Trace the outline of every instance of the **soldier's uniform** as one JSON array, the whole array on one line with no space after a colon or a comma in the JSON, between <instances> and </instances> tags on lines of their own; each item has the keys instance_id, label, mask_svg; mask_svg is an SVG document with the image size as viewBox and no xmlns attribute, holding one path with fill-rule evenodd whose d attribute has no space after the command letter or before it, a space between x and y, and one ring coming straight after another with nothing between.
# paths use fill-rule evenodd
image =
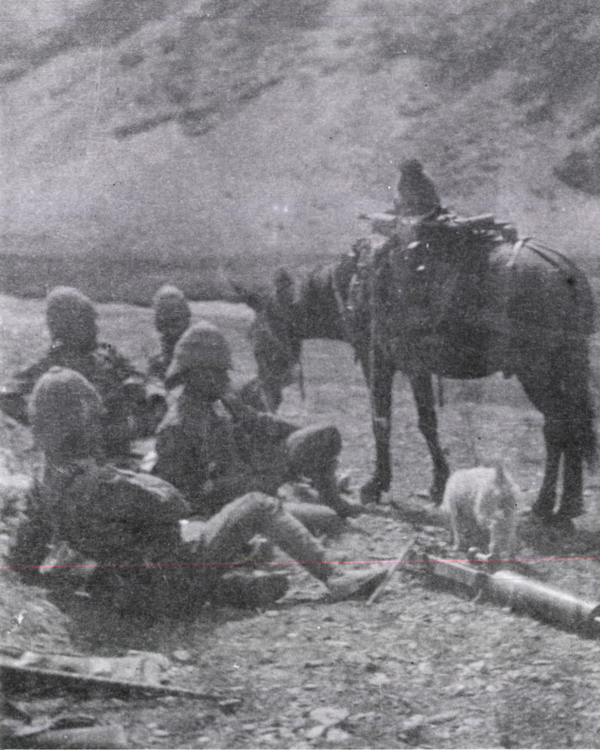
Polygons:
<instances>
[{"instance_id":1,"label":"soldier's uniform","mask_svg":"<svg viewBox=\"0 0 600 750\"><path fill-rule=\"evenodd\" d=\"M103 446L108 456L128 455L131 440L151 435L164 412L164 398L157 389L147 385L144 376L110 344L97 342L96 311L91 301L77 290L60 286L48 295L46 317L52 341L50 349L39 361L17 374L0 388L0 407L4 413L23 424L28 424L27 400L39 378L54 366L69 368L81 373L100 392L105 410L102 420L104 431Z\"/></svg>"},{"instance_id":2,"label":"soldier's uniform","mask_svg":"<svg viewBox=\"0 0 600 750\"><path fill-rule=\"evenodd\" d=\"M237 389L236 394L241 402L245 405L259 412L271 412L277 411L278 404L270 404L268 397L259 377L253 377Z\"/></svg>"},{"instance_id":3,"label":"soldier's uniform","mask_svg":"<svg viewBox=\"0 0 600 750\"><path fill-rule=\"evenodd\" d=\"M230 351L222 334L211 324L203 322L192 326L180 340L167 375L167 380L183 383L183 388L170 405L168 413L157 431L156 447L157 461L154 471L180 489L196 513L208 515L245 492L260 490L273 494L283 483L302 476L310 478L322 501L341 516L358 515L360 507L340 497L335 476L338 456L341 450L341 436L335 426L299 428L273 415L259 412L245 405L234 395L227 394L228 378L227 372L231 365ZM215 370L221 381L220 388L207 394L200 388Z\"/></svg>"},{"instance_id":4,"label":"soldier's uniform","mask_svg":"<svg viewBox=\"0 0 600 750\"><path fill-rule=\"evenodd\" d=\"M152 607L162 579L167 581L160 594L172 597L181 592L189 602L199 597L220 598L216 591L227 568L222 564L234 561L245 543L257 534L264 535L307 568L312 575L325 583L334 596L341 598L377 584L383 575L378 571L359 571L354 575L340 575L333 565L326 563L324 549L302 524L286 512L278 500L259 493L250 494L237 500L208 521L181 521L189 512L189 507L180 493L166 481L147 474L119 470L94 458L95 443L100 434L98 420L103 408L99 393L78 373L64 368L53 368L36 383L31 402L31 421L34 436L46 458L43 476L31 498L27 511L29 519L21 528L11 563L15 567L41 565L48 549L66 544L80 555L110 569L121 582L129 580L131 593L143 583L151 584L140 595ZM279 596L286 592L280 587L274 592Z\"/></svg>"}]
</instances>

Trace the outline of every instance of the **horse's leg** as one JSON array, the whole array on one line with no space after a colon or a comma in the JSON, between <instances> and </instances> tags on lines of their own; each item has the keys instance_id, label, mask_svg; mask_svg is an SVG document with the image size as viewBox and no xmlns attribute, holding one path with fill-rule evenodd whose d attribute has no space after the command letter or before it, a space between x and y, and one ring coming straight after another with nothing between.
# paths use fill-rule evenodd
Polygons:
<instances>
[{"instance_id":1,"label":"horse's leg","mask_svg":"<svg viewBox=\"0 0 600 750\"><path fill-rule=\"evenodd\" d=\"M443 494L448 477L450 473L446 458L439 442L437 419L435 408L435 401L431 375L427 372L409 376L417 409L419 428L426 441L433 462L434 472L433 484L430 490L430 497L437 506L442 502Z\"/></svg>"},{"instance_id":2,"label":"horse's leg","mask_svg":"<svg viewBox=\"0 0 600 750\"><path fill-rule=\"evenodd\" d=\"M565 362L563 380L563 387L566 403L566 428L563 434L564 457L563 489L559 511L555 520L572 519L584 513L583 494L583 460L593 460L596 456L596 437L594 427L594 407L589 385L590 379L589 352L587 341L574 341L564 356Z\"/></svg>"},{"instance_id":3,"label":"horse's leg","mask_svg":"<svg viewBox=\"0 0 600 750\"><path fill-rule=\"evenodd\" d=\"M380 501L382 493L389 491L391 483L391 468L390 447L392 392L394 369L388 362L377 357L372 372L366 359L361 358L361 363L369 391L372 411L372 423L376 449L376 464L374 476L361 488L361 502L366 503Z\"/></svg>"},{"instance_id":4,"label":"horse's leg","mask_svg":"<svg viewBox=\"0 0 600 750\"><path fill-rule=\"evenodd\" d=\"M545 361L536 370L519 377L529 398L545 417L544 433L547 453L545 477L538 499L533 507L533 512L547 520L559 520L575 518L583 512L583 460L594 458L596 449L596 438L594 430L594 410L589 385L590 376L588 343L585 339L571 341L569 346L556 353L551 361ZM561 455L564 456L563 489L559 512L552 517L556 496L556 488Z\"/></svg>"},{"instance_id":5,"label":"horse's leg","mask_svg":"<svg viewBox=\"0 0 600 750\"><path fill-rule=\"evenodd\" d=\"M565 452L563 475L563 489L560 507L555 517L555 520L569 520L575 518L584 512L583 497L583 458L580 451L568 449Z\"/></svg>"},{"instance_id":6,"label":"horse's leg","mask_svg":"<svg viewBox=\"0 0 600 750\"><path fill-rule=\"evenodd\" d=\"M546 424L544 427L544 436L546 451L546 458L544 476L542 484L536 501L532 507L532 512L541 519L547 521L551 520L556 500L556 496L559 468L562 455L561 438L560 434L555 424Z\"/></svg>"},{"instance_id":7,"label":"horse's leg","mask_svg":"<svg viewBox=\"0 0 600 750\"><path fill-rule=\"evenodd\" d=\"M545 422L543 431L546 451L546 459L544 477L538 497L532 508L532 512L540 518L547 521L551 520L556 500L556 492L560 462L563 451L563 431L565 427L563 396L558 387L547 379L541 382L536 382L532 379L520 376L519 378L528 397L532 403L543 415Z\"/></svg>"}]
</instances>

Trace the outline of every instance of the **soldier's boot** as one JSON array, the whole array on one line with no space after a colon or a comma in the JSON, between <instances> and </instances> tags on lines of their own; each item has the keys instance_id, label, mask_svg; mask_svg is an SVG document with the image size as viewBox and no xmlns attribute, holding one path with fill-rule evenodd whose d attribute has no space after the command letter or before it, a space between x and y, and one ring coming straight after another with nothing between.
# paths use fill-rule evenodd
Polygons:
<instances>
[{"instance_id":1,"label":"soldier's boot","mask_svg":"<svg viewBox=\"0 0 600 750\"><path fill-rule=\"evenodd\" d=\"M332 566L326 560L326 552L322 545L308 530L301 521L285 510L285 506L280 503L269 513L263 532L269 539L293 559L299 563L314 577L324 582L330 577Z\"/></svg>"},{"instance_id":2,"label":"soldier's boot","mask_svg":"<svg viewBox=\"0 0 600 750\"><path fill-rule=\"evenodd\" d=\"M325 507L324 505L308 502L296 502L284 500L284 508L297 519L314 535L318 537L322 535L335 536L341 533L346 526L343 518L330 507Z\"/></svg>"},{"instance_id":3,"label":"soldier's boot","mask_svg":"<svg viewBox=\"0 0 600 750\"><path fill-rule=\"evenodd\" d=\"M333 600L338 601L349 598L368 596L385 578L387 572L379 567L369 566L361 570L342 571L340 566L326 561L324 548L297 519L286 512L284 508L271 515L268 537L284 551L304 566L309 573L326 585Z\"/></svg>"}]
</instances>

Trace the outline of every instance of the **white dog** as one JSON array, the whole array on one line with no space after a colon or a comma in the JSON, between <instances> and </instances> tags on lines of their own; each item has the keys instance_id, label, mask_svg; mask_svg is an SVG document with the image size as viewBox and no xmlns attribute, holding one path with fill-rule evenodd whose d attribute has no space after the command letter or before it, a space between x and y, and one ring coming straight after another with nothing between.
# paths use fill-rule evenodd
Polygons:
<instances>
[{"instance_id":1,"label":"white dog","mask_svg":"<svg viewBox=\"0 0 600 750\"><path fill-rule=\"evenodd\" d=\"M516 543L516 525L520 491L515 482L501 465L493 467L481 467L459 470L453 473L448 480L443 497L442 510L450 516L453 535L454 549L466 552L472 547L482 547L489 542L488 559L514 558Z\"/></svg>"}]
</instances>

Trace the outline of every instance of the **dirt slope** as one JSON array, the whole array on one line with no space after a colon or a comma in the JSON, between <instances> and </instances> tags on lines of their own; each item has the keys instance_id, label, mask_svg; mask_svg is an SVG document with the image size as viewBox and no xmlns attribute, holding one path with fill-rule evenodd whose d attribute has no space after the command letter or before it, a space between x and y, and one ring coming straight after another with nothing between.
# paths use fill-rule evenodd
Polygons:
<instances>
[{"instance_id":1,"label":"dirt slope","mask_svg":"<svg viewBox=\"0 0 600 750\"><path fill-rule=\"evenodd\" d=\"M12 4L0 30L2 97L2 208L1 217L3 289L17 293L39 294L56 281L80 283L100 298L145 301L160 279L171 275L196 297L222 295L227 274L257 280L278 263L301 265L343 249L364 229L356 219L357 212L390 204L399 157L409 153L421 157L449 203L466 212L493 211L517 222L522 231L555 241L588 261L588 270L596 272L593 245L599 230L593 156L598 132L598 86L600 63L593 40L600 13L591 3L530 2L515 9L514 3L461 0L445 3L390 0L228 0L137 0L126 4L104 0L65 0L47 5L31 0Z\"/></svg>"}]
</instances>

